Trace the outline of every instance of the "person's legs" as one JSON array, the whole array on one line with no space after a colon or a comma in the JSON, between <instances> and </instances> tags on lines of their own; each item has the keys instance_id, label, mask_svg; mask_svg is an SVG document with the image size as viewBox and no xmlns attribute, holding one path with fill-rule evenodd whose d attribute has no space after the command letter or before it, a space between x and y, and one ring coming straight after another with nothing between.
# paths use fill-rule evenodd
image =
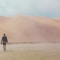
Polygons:
<instances>
[{"instance_id":1,"label":"person's legs","mask_svg":"<svg viewBox=\"0 0 60 60\"><path fill-rule=\"evenodd\" d=\"M6 43L3 43L3 50L6 51Z\"/></svg>"}]
</instances>

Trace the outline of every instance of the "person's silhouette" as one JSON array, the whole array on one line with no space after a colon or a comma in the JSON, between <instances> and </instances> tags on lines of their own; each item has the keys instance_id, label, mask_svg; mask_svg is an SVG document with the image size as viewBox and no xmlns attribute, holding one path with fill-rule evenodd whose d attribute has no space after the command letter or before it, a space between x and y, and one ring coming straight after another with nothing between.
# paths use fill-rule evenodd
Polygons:
<instances>
[{"instance_id":1,"label":"person's silhouette","mask_svg":"<svg viewBox=\"0 0 60 60\"><path fill-rule=\"evenodd\" d=\"M3 44L3 48L5 52L6 50L6 43L8 43L7 37L4 33L1 41L1 44Z\"/></svg>"}]
</instances>

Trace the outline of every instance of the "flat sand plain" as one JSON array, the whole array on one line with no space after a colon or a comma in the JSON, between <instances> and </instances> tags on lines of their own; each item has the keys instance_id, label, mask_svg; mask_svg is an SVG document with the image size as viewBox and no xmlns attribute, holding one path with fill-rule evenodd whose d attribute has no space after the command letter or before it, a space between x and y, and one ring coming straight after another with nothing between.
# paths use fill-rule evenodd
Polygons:
<instances>
[{"instance_id":1,"label":"flat sand plain","mask_svg":"<svg viewBox=\"0 0 60 60\"><path fill-rule=\"evenodd\" d=\"M5 53L3 50L2 45L0 45L0 60L60 60L60 44L56 43L55 44L47 43L41 43L37 44L8 44L7 47L7 51Z\"/></svg>"}]
</instances>

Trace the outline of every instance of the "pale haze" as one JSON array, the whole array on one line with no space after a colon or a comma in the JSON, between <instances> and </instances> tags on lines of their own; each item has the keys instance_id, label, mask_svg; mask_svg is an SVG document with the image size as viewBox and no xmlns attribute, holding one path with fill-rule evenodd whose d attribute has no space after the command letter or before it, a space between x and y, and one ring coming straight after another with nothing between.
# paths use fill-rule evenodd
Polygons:
<instances>
[{"instance_id":1,"label":"pale haze","mask_svg":"<svg viewBox=\"0 0 60 60\"><path fill-rule=\"evenodd\" d=\"M26 15L37 16L45 16L50 18L59 17L60 17L60 0L0 0L0 16L10 16L18 14Z\"/></svg>"}]
</instances>

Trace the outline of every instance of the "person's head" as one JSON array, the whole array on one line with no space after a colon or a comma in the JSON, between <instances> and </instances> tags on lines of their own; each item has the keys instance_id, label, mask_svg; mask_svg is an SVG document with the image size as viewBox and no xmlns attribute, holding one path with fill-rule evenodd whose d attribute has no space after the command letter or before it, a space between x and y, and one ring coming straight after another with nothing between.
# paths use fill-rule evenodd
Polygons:
<instances>
[{"instance_id":1,"label":"person's head","mask_svg":"<svg viewBox=\"0 0 60 60\"><path fill-rule=\"evenodd\" d=\"M5 36L5 33L2 35Z\"/></svg>"}]
</instances>

